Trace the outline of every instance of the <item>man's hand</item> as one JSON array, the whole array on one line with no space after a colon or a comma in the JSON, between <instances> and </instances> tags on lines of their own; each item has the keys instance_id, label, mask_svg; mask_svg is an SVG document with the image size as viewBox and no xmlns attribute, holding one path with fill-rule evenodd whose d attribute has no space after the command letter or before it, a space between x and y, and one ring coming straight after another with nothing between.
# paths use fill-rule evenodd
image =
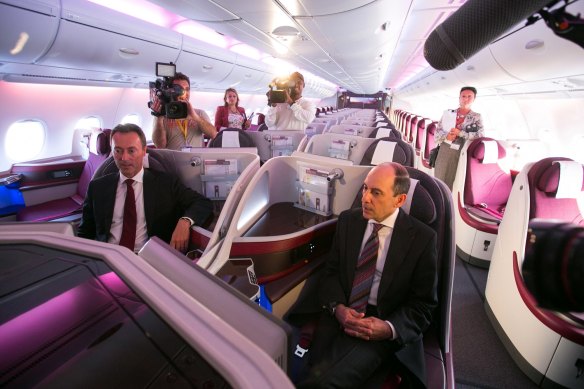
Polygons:
<instances>
[{"instance_id":1,"label":"man's hand","mask_svg":"<svg viewBox=\"0 0 584 389\"><path fill-rule=\"evenodd\" d=\"M285 89L286 97L286 102L287 104L291 105L296 101L292 99L289 93L289 90L287 89Z\"/></svg>"},{"instance_id":2,"label":"man's hand","mask_svg":"<svg viewBox=\"0 0 584 389\"><path fill-rule=\"evenodd\" d=\"M200 122L201 118L196 112L190 102L190 101L186 100L188 101L184 101L187 105L187 118L189 118L198 122L199 120Z\"/></svg>"},{"instance_id":3,"label":"man's hand","mask_svg":"<svg viewBox=\"0 0 584 389\"><path fill-rule=\"evenodd\" d=\"M358 312L353 309L340 304L336 306L335 316L344 329L346 334L355 337L366 340L379 340L392 338L393 334L391 328L388 323L375 317L365 317L365 314Z\"/></svg>"},{"instance_id":4,"label":"man's hand","mask_svg":"<svg viewBox=\"0 0 584 389\"><path fill-rule=\"evenodd\" d=\"M189 245L190 237L190 221L183 219L179 219L171 238L170 245L174 248L184 253L188 249Z\"/></svg>"}]
</instances>

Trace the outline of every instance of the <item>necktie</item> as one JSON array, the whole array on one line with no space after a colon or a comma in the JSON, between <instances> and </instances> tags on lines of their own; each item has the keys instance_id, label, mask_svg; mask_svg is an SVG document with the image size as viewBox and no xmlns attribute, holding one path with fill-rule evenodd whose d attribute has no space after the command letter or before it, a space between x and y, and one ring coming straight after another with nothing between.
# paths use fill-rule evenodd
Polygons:
<instances>
[{"instance_id":1,"label":"necktie","mask_svg":"<svg viewBox=\"0 0 584 389\"><path fill-rule=\"evenodd\" d=\"M379 246L378 232L385 225L374 223L372 233L364 245L357 263L353 284L349 301L349 306L357 311L364 312L366 308L375 270Z\"/></svg>"},{"instance_id":2,"label":"necktie","mask_svg":"<svg viewBox=\"0 0 584 389\"><path fill-rule=\"evenodd\" d=\"M133 253L135 246L137 221L135 197L132 183L133 185L134 180L128 178L125 182L127 187L127 191L124 204L123 223L122 232L119 244L130 249Z\"/></svg>"}]
</instances>

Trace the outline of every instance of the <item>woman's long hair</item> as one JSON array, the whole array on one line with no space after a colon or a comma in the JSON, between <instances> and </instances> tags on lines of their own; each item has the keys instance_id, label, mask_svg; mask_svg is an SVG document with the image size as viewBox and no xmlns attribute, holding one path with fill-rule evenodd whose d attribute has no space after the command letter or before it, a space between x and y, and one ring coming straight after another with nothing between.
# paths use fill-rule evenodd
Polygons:
<instances>
[{"instance_id":1,"label":"woman's long hair","mask_svg":"<svg viewBox=\"0 0 584 389\"><path fill-rule=\"evenodd\" d=\"M237 98L235 106L238 107L239 99L238 92L233 88L229 88L225 90L224 97L224 106L227 107L228 105L226 98L228 93L231 92L235 93Z\"/></svg>"}]
</instances>

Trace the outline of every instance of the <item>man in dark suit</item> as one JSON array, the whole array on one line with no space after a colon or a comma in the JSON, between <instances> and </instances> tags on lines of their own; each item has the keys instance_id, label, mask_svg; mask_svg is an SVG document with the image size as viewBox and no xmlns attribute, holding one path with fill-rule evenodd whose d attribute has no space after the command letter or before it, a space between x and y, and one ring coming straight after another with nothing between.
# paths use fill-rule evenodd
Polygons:
<instances>
[{"instance_id":1,"label":"man in dark suit","mask_svg":"<svg viewBox=\"0 0 584 389\"><path fill-rule=\"evenodd\" d=\"M178 250L184 252L188 247L190 236L190 230L193 224L202 225L212 213L212 204L210 200L183 185L175 175L143 169L143 159L146 154L146 140L141 128L133 124L120 124L113 129L111 135L113 157L119 171L91 181L87 193L83 206L83 214L77 236L115 244L123 244L124 207L128 190L135 193L135 235L130 238L130 243L126 246L137 253L150 237L157 236ZM127 185L126 179L133 179Z\"/></svg>"},{"instance_id":2,"label":"man in dark suit","mask_svg":"<svg viewBox=\"0 0 584 389\"><path fill-rule=\"evenodd\" d=\"M437 263L436 234L432 229L399 209L404 204L410 183L407 170L397 163L385 163L373 168L365 179L362 191L362 209L348 210L340 214L334 239L319 286L319 302L325 311L320 317L309 352L309 372L297 387L330 387L347 388L364 387L381 365L399 371L407 387L425 387L425 370L422 334L430 324L432 312L437 305ZM368 272L366 262L371 262Z\"/></svg>"}]
</instances>

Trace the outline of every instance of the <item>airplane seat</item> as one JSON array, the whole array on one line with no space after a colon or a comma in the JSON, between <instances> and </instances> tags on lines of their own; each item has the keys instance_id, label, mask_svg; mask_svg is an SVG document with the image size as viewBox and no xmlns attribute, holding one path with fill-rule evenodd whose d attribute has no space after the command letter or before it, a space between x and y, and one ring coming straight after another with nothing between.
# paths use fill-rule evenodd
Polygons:
<instances>
[{"instance_id":1,"label":"airplane seat","mask_svg":"<svg viewBox=\"0 0 584 389\"><path fill-rule=\"evenodd\" d=\"M431 227L437 234L438 283L437 288L438 304L429 328L424 332L423 339L425 358L427 387L431 389L440 389L444 388L453 389L455 384L452 348L451 317L455 262L454 221L452 198L449 190L446 185L427 174L412 167L406 167L411 179L411 185L408 195L408 200L401 209ZM386 378L383 388L399 387L400 380L394 372L381 369L376 374L384 374Z\"/></svg>"},{"instance_id":2,"label":"airplane seat","mask_svg":"<svg viewBox=\"0 0 584 389\"><path fill-rule=\"evenodd\" d=\"M311 136L318 134L322 134L325 129L327 125L327 123L325 123L321 122L321 123L316 122L312 122L306 127L305 132L305 134Z\"/></svg>"},{"instance_id":3,"label":"airplane seat","mask_svg":"<svg viewBox=\"0 0 584 389\"><path fill-rule=\"evenodd\" d=\"M81 213L83 202L85 198L88 186L95 173L108 157L111 152L110 135L112 130L108 129L104 129L91 132L89 140L89 153L78 182L76 192L74 195L61 199L57 199L23 208L18 211L16 215L16 220L30 222L53 221Z\"/></svg>"},{"instance_id":4,"label":"airplane seat","mask_svg":"<svg viewBox=\"0 0 584 389\"><path fill-rule=\"evenodd\" d=\"M388 162L390 161L399 163L407 167L413 167L413 154L414 154L412 146L400 139L396 139L387 137L389 138L379 138L371 144L365 153L360 163L362 165L377 165L383 162Z\"/></svg>"},{"instance_id":5,"label":"airplane seat","mask_svg":"<svg viewBox=\"0 0 584 389\"><path fill-rule=\"evenodd\" d=\"M205 223L194 226L191 231L190 249L198 255L219 240L223 227L231 221L232 213L248 183L259 168L259 158L255 148L194 148L189 152L184 152L166 149L149 149L144 160L144 168L167 173L177 176L184 185L200 193L213 200L213 213ZM110 156L95 173L95 178L118 172L114 159Z\"/></svg>"},{"instance_id":6,"label":"airplane seat","mask_svg":"<svg viewBox=\"0 0 584 389\"><path fill-rule=\"evenodd\" d=\"M290 156L272 158L265 162L247 185L235 210L230 224L224 233L220 246L201 257L197 264L213 274L217 274L234 260L240 258L252 258L259 285L262 286L265 301L269 301L272 312L277 316L281 317L297 297L308 276L319 269L330 246L336 225L337 214L352 206L355 195L359 190L366 175L371 167L355 165L350 161L296 151Z\"/></svg>"},{"instance_id":7,"label":"airplane seat","mask_svg":"<svg viewBox=\"0 0 584 389\"><path fill-rule=\"evenodd\" d=\"M373 130L369 136L370 138L374 138L376 139L390 137L388 138L398 139L402 139L402 137L400 133L395 128L387 127L389 126L384 126L382 127L378 127L374 130Z\"/></svg>"},{"instance_id":8,"label":"airplane seat","mask_svg":"<svg viewBox=\"0 0 584 389\"><path fill-rule=\"evenodd\" d=\"M484 268L488 267L498 233L498 227L502 219L512 186L512 176L500 168L498 161L506 156L505 149L502 144L492 138L479 138L465 144L461 153L452 193L457 206L455 208L456 220L457 254L464 260L470 263Z\"/></svg>"},{"instance_id":9,"label":"airplane seat","mask_svg":"<svg viewBox=\"0 0 584 389\"><path fill-rule=\"evenodd\" d=\"M434 175L434 171L432 166L430 166L429 161L430 151L436 146L435 141L434 135L437 129L438 122L434 121L427 125L425 133L425 137L424 146L422 150L421 157L421 163L417 168L431 175Z\"/></svg>"},{"instance_id":10,"label":"airplane seat","mask_svg":"<svg viewBox=\"0 0 584 389\"><path fill-rule=\"evenodd\" d=\"M255 143L249 134L244 130L236 128L225 128L217 133L216 137L209 142L208 147L212 148L235 147L255 147Z\"/></svg>"},{"instance_id":11,"label":"airplane seat","mask_svg":"<svg viewBox=\"0 0 584 389\"><path fill-rule=\"evenodd\" d=\"M549 220L584 225L583 213L577 202L582 199L584 188L584 166L568 158L560 157L550 157L526 165L516 177L499 230L490 266L485 293L485 308L488 317L498 336L517 365L533 382L542 387L582 388L581 366L584 359L584 323L573 314L540 308L526 286L522 276L522 268L528 241L534 238L529 234L530 222L536 220ZM563 255L559 249L556 256L548 259L561 262ZM550 280L555 276L549 273Z\"/></svg>"},{"instance_id":12,"label":"airplane seat","mask_svg":"<svg viewBox=\"0 0 584 389\"><path fill-rule=\"evenodd\" d=\"M262 163L267 161L268 159L279 156L288 156L301 147L303 148L305 144L302 139L305 137L304 131L290 130L267 130L269 131L257 132L248 132L254 143L257 148Z\"/></svg>"},{"instance_id":13,"label":"airplane seat","mask_svg":"<svg viewBox=\"0 0 584 389\"><path fill-rule=\"evenodd\" d=\"M407 142L413 146L414 146L417 133L418 123L421 118L420 116L414 115L411 120L410 122L408 134L408 138L406 140Z\"/></svg>"},{"instance_id":14,"label":"airplane seat","mask_svg":"<svg viewBox=\"0 0 584 389\"><path fill-rule=\"evenodd\" d=\"M444 184L425 173L411 167L406 167L411 179L411 184L406 203L400 208L405 212L431 227L437 233L437 243L438 279L437 288L438 304L429 327L424 333L423 340L428 388L437 389L454 389L454 374L452 350L451 320L452 295L454 278L455 256L453 211L452 200L449 189ZM401 379L400 373L390 369L386 365L382 365L362 387L373 387L373 383L383 382L381 387L384 389L400 387ZM311 321L316 316L302 312L294 312L287 315L287 319L294 326L302 325L303 330L310 328ZM301 293L301 298L308 299L313 299L318 287L318 275L307 281ZM352 208L361 206L361 191L358 191Z\"/></svg>"},{"instance_id":15,"label":"airplane seat","mask_svg":"<svg viewBox=\"0 0 584 389\"><path fill-rule=\"evenodd\" d=\"M366 151L375 140L372 138L366 138L357 136L331 133L316 134L309 140L303 152L310 154L352 161L356 166L360 163Z\"/></svg>"},{"instance_id":16,"label":"airplane seat","mask_svg":"<svg viewBox=\"0 0 584 389\"><path fill-rule=\"evenodd\" d=\"M422 151L424 147L426 126L429 124L429 120L425 118L420 118L417 125L415 129L416 134L415 137L415 142L413 143L415 154L415 163L414 167L418 168L421 163L421 159Z\"/></svg>"},{"instance_id":17,"label":"airplane seat","mask_svg":"<svg viewBox=\"0 0 584 389\"><path fill-rule=\"evenodd\" d=\"M351 124L337 124L329 127L328 132L332 133L361 136L365 137L369 137L372 132L377 129L376 127Z\"/></svg>"}]
</instances>

